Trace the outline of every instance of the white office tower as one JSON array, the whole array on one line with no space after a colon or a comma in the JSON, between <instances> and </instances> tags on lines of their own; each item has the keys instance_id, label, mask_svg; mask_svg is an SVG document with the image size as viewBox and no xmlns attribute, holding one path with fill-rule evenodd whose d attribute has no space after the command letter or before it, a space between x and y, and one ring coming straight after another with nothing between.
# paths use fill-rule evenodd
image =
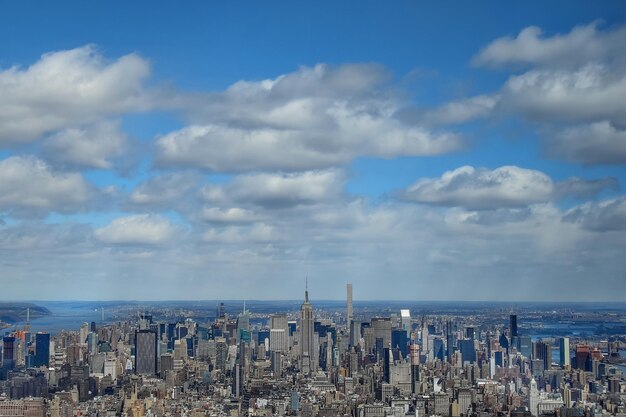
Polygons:
<instances>
[{"instance_id":1,"label":"white office tower","mask_svg":"<svg viewBox=\"0 0 626 417\"><path fill-rule=\"evenodd\" d=\"M287 330L288 328L288 320L286 315L284 314L275 314L277 315L272 315L270 318L270 329L283 329Z\"/></svg>"},{"instance_id":2,"label":"white office tower","mask_svg":"<svg viewBox=\"0 0 626 417\"><path fill-rule=\"evenodd\" d=\"M401 312L401 318L400 316L401 324L401 328L407 332L408 333L410 333L411 329L411 319L410 310L408 309L402 309Z\"/></svg>"},{"instance_id":3,"label":"white office tower","mask_svg":"<svg viewBox=\"0 0 626 417\"><path fill-rule=\"evenodd\" d=\"M352 284L348 282L347 287L347 325L350 326L350 324L353 319L353 315L352 294Z\"/></svg>"},{"instance_id":4,"label":"white office tower","mask_svg":"<svg viewBox=\"0 0 626 417\"><path fill-rule=\"evenodd\" d=\"M288 351L288 336L285 329L270 329L270 343L269 350L273 352L282 352L284 353Z\"/></svg>"},{"instance_id":5,"label":"white office tower","mask_svg":"<svg viewBox=\"0 0 626 417\"><path fill-rule=\"evenodd\" d=\"M278 314L270 316L270 333L269 350L271 351L287 353L288 352L289 346L289 333L288 320L286 314Z\"/></svg>"},{"instance_id":6,"label":"white office tower","mask_svg":"<svg viewBox=\"0 0 626 417\"><path fill-rule=\"evenodd\" d=\"M529 400L529 409L530 413L534 416L538 416L539 393L535 379L533 378L530 383Z\"/></svg>"}]
</instances>

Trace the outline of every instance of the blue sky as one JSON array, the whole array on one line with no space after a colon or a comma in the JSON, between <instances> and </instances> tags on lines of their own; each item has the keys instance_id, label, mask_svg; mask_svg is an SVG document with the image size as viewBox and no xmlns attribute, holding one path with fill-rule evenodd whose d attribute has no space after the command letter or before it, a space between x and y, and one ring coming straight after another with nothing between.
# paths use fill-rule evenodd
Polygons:
<instances>
[{"instance_id":1,"label":"blue sky","mask_svg":"<svg viewBox=\"0 0 626 417\"><path fill-rule=\"evenodd\" d=\"M121 299L299 298L304 274L325 298L342 298L344 284L352 281L360 298L413 299L621 300L615 288L626 289L624 256L626 154L626 9L621 2L392 2L327 2L310 4L287 2L191 2L183 8L166 2L92 3L73 1L54 4L47 2L10 2L0 7L0 100L0 274L11 282L4 299ZM381 277L390 277L397 284L381 290ZM584 294L576 289L590 285L594 289ZM599 276L607 285L592 286Z\"/></svg>"}]
</instances>

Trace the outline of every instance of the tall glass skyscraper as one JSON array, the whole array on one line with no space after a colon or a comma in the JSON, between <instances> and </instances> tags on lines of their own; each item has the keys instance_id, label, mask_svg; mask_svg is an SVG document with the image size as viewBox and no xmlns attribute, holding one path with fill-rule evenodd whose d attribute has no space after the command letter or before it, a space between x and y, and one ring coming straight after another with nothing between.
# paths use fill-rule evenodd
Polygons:
<instances>
[{"instance_id":1,"label":"tall glass skyscraper","mask_svg":"<svg viewBox=\"0 0 626 417\"><path fill-rule=\"evenodd\" d=\"M49 366L50 346L50 334L48 333L40 332L35 335L35 353L34 364L36 367L43 366Z\"/></svg>"},{"instance_id":2,"label":"tall glass skyscraper","mask_svg":"<svg viewBox=\"0 0 626 417\"><path fill-rule=\"evenodd\" d=\"M570 351L569 338L565 337L559 339L559 353L560 359L559 363L561 367L565 368L571 366L570 359Z\"/></svg>"}]
</instances>

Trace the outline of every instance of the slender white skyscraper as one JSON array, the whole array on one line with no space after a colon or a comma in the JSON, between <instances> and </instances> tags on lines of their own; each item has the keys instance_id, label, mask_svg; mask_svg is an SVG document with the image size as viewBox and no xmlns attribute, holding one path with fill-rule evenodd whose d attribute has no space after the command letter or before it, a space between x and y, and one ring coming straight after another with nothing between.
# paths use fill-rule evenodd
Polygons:
<instances>
[{"instance_id":1,"label":"slender white skyscraper","mask_svg":"<svg viewBox=\"0 0 626 417\"><path fill-rule=\"evenodd\" d=\"M537 383L533 377L530 384L529 397L529 409L530 413L534 416L538 416L538 406L540 397L539 392L537 388Z\"/></svg>"},{"instance_id":2,"label":"slender white skyscraper","mask_svg":"<svg viewBox=\"0 0 626 417\"><path fill-rule=\"evenodd\" d=\"M352 294L352 284L348 282L347 287L347 325L350 326L350 324L353 319L353 315Z\"/></svg>"}]
</instances>

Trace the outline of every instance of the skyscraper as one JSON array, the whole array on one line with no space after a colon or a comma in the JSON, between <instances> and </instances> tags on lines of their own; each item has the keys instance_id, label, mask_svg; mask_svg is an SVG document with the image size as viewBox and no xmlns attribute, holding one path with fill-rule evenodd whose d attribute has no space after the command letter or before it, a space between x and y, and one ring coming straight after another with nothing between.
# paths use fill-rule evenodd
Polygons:
<instances>
[{"instance_id":1,"label":"skyscraper","mask_svg":"<svg viewBox=\"0 0 626 417\"><path fill-rule=\"evenodd\" d=\"M3 346L2 365L4 369L13 369L15 365L16 353L15 345L16 339L12 336L4 336L3 339Z\"/></svg>"},{"instance_id":2,"label":"skyscraper","mask_svg":"<svg viewBox=\"0 0 626 417\"><path fill-rule=\"evenodd\" d=\"M236 338L237 342L243 341L250 342L250 318L249 313L246 309L244 300L243 312L238 316L237 323L237 333Z\"/></svg>"},{"instance_id":3,"label":"skyscraper","mask_svg":"<svg viewBox=\"0 0 626 417\"><path fill-rule=\"evenodd\" d=\"M34 364L36 367L43 366L49 367L50 345L50 334L48 333L40 332L35 335L35 353Z\"/></svg>"},{"instance_id":4,"label":"skyscraper","mask_svg":"<svg viewBox=\"0 0 626 417\"><path fill-rule=\"evenodd\" d=\"M569 338L565 337L559 339L559 347L560 359L559 363L561 367L565 368L570 366L570 355Z\"/></svg>"},{"instance_id":5,"label":"skyscraper","mask_svg":"<svg viewBox=\"0 0 626 417\"><path fill-rule=\"evenodd\" d=\"M576 346L575 358L576 360L576 369L581 369L587 371L591 371L591 350L589 346L580 344Z\"/></svg>"},{"instance_id":6,"label":"skyscraper","mask_svg":"<svg viewBox=\"0 0 626 417\"><path fill-rule=\"evenodd\" d=\"M273 351L283 352L287 352L289 348L289 335L288 320L286 314L277 314L270 317L270 350Z\"/></svg>"},{"instance_id":7,"label":"skyscraper","mask_svg":"<svg viewBox=\"0 0 626 417\"><path fill-rule=\"evenodd\" d=\"M287 333L284 328L280 329L270 329L270 350L273 352L288 352L288 338Z\"/></svg>"},{"instance_id":8,"label":"skyscraper","mask_svg":"<svg viewBox=\"0 0 626 417\"><path fill-rule=\"evenodd\" d=\"M543 362L544 370L551 370L552 354L552 347L549 342L540 341L535 344L535 359L541 359Z\"/></svg>"},{"instance_id":9,"label":"skyscraper","mask_svg":"<svg viewBox=\"0 0 626 417\"><path fill-rule=\"evenodd\" d=\"M391 347L394 349L398 348L403 358L408 357L408 344L409 340L408 335L406 331L402 329L392 329L392 335L391 340L392 338Z\"/></svg>"},{"instance_id":10,"label":"skyscraper","mask_svg":"<svg viewBox=\"0 0 626 417\"><path fill-rule=\"evenodd\" d=\"M352 284L348 282L347 287L347 323L349 326L353 318L353 314L352 295Z\"/></svg>"},{"instance_id":11,"label":"skyscraper","mask_svg":"<svg viewBox=\"0 0 626 417\"><path fill-rule=\"evenodd\" d=\"M530 383L529 398L528 400L529 404L529 409L530 413L534 416L538 416L538 411L539 397L540 399L539 393L535 379L533 378Z\"/></svg>"},{"instance_id":12,"label":"skyscraper","mask_svg":"<svg viewBox=\"0 0 626 417\"><path fill-rule=\"evenodd\" d=\"M473 363L476 361L476 357L475 344L473 339L465 339L458 342L462 357L462 363L468 362Z\"/></svg>"},{"instance_id":13,"label":"skyscraper","mask_svg":"<svg viewBox=\"0 0 626 417\"><path fill-rule=\"evenodd\" d=\"M151 330L138 330L135 334L135 371L137 374L150 375L155 375L157 372L157 333Z\"/></svg>"},{"instance_id":14,"label":"skyscraper","mask_svg":"<svg viewBox=\"0 0 626 417\"><path fill-rule=\"evenodd\" d=\"M521 354L530 359L532 356L532 341L531 337L527 336L518 336L517 339L517 349Z\"/></svg>"},{"instance_id":15,"label":"skyscraper","mask_svg":"<svg viewBox=\"0 0 626 417\"><path fill-rule=\"evenodd\" d=\"M391 320L387 317L375 317L371 319L371 327L373 330L374 336L374 340L380 339L382 344L381 349L377 350L377 354L382 358L383 353L382 349L390 346L391 342L391 333L392 327Z\"/></svg>"},{"instance_id":16,"label":"skyscraper","mask_svg":"<svg viewBox=\"0 0 626 417\"><path fill-rule=\"evenodd\" d=\"M357 346L359 343L360 338L361 340L361 322L356 320L352 319L350 323L350 336L349 342L350 346Z\"/></svg>"},{"instance_id":17,"label":"skyscraper","mask_svg":"<svg viewBox=\"0 0 626 417\"><path fill-rule=\"evenodd\" d=\"M516 314L511 314L510 317L510 327L511 337L517 337L518 335L517 316Z\"/></svg>"},{"instance_id":18,"label":"skyscraper","mask_svg":"<svg viewBox=\"0 0 626 417\"><path fill-rule=\"evenodd\" d=\"M452 321L448 320L446 323L446 340L447 358L448 362L452 363L452 356L454 351L453 346L452 324Z\"/></svg>"},{"instance_id":19,"label":"skyscraper","mask_svg":"<svg viewBox=\"0 0 626 417\"><path fill-rule=\"evenodd\" d=\"M301 307L300 350L301 348L301 353L300 368L303 373L307 374L317 369L313 360L311 360L315 357L314 352L314 326L313 309L311 303L309 302L308 285L305 291L305 300Z\"/></svg>"},{"instance_id":20,"label":"skyscraper","mask_svg":"<svg viewBox=\"0 0 626 417\"><path fill-rule=\"evenodd\" d=\"M402 329L406 331L407 333L411 332L411 315L410 310L406 309L401 309L401 325Z\"/></svg>"}]
</instances>

